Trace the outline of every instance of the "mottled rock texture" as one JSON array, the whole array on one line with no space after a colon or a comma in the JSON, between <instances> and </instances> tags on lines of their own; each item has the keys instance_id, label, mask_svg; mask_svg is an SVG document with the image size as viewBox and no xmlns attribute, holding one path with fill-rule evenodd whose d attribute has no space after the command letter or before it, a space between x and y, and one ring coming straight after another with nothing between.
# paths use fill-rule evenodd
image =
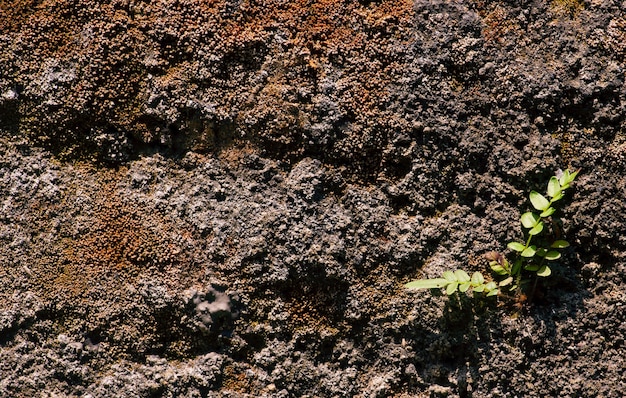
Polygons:
<instances>
[{"instance_id":1,"label":"mottled rock texture","mask_svg":"<svg viewBox=\"0 0 626 398\"><path fill-rule=\"evenodd\" d=\"M626 178L626 2L610 0L495 1L461 0L373 1L304 0L54 1L0 0L0 397L621 397L626 389ZM418 276L435 276L445 269L486 270L483 254L521 236L519 214L528 208L527 192L539 189L558 168L581 168L580 177L565 202L562 229L572 243L534 300L519 311L502 298L501 305L403 290L402 284Z\"/></svg>"}]
</instances>

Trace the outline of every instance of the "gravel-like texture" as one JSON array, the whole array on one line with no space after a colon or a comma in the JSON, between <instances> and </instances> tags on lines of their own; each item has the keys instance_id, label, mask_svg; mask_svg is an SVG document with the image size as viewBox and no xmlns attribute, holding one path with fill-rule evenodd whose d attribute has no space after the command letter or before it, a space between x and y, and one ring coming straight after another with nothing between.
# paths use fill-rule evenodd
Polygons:
<instances>
[{"instance_id":1,"label":"gravel-like texture","mask_svg":"<svg viewBox=\"0 0 626 398\"><path fill-rule=\"evenodd\" d=\"M504 2L463 0L399 1L252 1L8 0L0 2L0 397L56 397L622 397L626 387L626 2L569 0ZM571 244L530 303L517 307L504 297L499 303L403 290L403 282L457 268L486 271L485 253L522 236L518 216L529 208L527 192L541 189L556 169L582 169L563 203L562 230Z\"/></svg>"}]
</instances>

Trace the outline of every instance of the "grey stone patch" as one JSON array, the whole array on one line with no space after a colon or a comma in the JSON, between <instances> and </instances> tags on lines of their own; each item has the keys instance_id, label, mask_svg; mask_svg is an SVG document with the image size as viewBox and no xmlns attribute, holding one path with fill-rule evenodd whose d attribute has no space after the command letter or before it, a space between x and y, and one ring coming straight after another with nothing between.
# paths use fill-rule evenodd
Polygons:
<instances>
[{"instance_id":1,"label":"grey stone patch","mask_svg":"<svg viewBox=\"0 0 626 398\"><path fill-rule=\"evenodd\" d=\"M202 291L190 290L185 293L194 308L196 318L200 321L200 330L217 332L225 330L222 329L239 317L239 312L234 301L238 299L237 295L228 294L220 291L212 287L208 287Z\"/></svg>"}]
</instances>

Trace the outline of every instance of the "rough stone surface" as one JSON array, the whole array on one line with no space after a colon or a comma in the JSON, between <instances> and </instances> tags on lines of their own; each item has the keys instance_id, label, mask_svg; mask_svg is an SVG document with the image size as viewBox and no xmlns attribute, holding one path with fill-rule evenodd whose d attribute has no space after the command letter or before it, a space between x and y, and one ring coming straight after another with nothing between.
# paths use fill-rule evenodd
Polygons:
<instances>
[{"instance_id":1,"label":"rough stone surface","mask_svg":"<svg viewBox=\"0 0 626 398\"><path fill-rule=\"evenodd\" d=\"M626 2L608 0L542 0L511 2L464 0L316 1L92 0L0 0L0 397L47 397L621 397L626 389L626 179ZM528 207L527 192L539 189L558 168L581 168L580 176L564 203L563 230L572 244L541 288L541 297L517 311L504 299L502 305L403 290L402 284L419 276L437 276L445 269L486 270L483 254L521 236L518 215Z\"/></svg>"}]
</instances>

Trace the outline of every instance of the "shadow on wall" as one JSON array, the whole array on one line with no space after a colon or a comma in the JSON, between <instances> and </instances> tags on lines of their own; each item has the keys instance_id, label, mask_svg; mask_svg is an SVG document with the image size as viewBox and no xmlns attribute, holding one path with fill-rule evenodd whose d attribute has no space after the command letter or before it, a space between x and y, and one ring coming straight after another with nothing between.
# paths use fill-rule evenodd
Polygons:
<instances>
[{"instance_id":1,"label":"shadow on wall","mask_svg":"<svg viewBox=\"0 0 626 398\"><path fill-rule=\"evenodd\" d=\"M507 371L510 379L512 369L520 374L535 371L537 358L562 354L551 342L563 339L561 327L568 320L578 319L580 313L586 311L584 301L592 295L586 288L580 274L581 261L571 248L562 264L553 266L553 273L539 288L532 303L527 301L525 296L516 299L512 296L493 298L472 297L458 292L450 296L438 290L432 290L429 294L446 301L436 328L429 331L418 325L424 320L418 320L416 324L401 333L409 337L408 345L428 347L425 352L416 352L413 365L425 386L429 386L433 396L448 396L456 393L460 397L471 397L478 392L475 387L480 384L480 389L501 387L501 379Z\"/></svg>"}]
</instances>

